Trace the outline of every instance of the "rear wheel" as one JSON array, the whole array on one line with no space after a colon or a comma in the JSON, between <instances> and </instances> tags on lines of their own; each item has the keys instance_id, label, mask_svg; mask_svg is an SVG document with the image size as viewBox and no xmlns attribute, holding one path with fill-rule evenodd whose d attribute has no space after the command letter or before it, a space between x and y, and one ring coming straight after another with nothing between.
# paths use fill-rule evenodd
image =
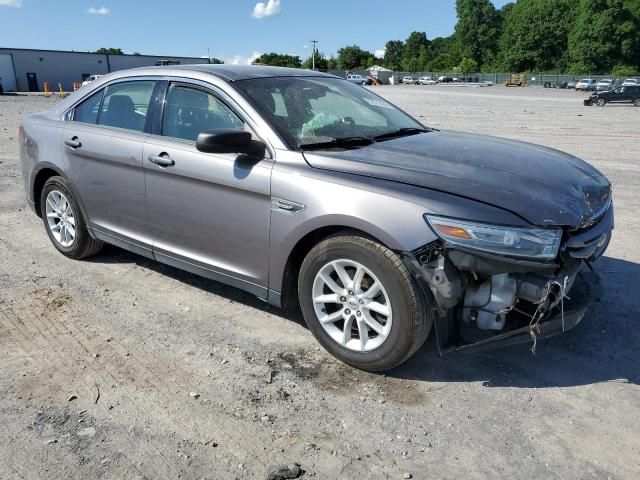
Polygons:
<instances>
[{"instance_id":1,"label":"rear wheel","mask_svg":"<svg viewBox=\"0 0 640 480\"><path fill-rule=\"evenodd\" d=\"M598 98L596 102L596 105L602 107L606 105L607 104L607 100L604 98Z\"/></svg>"},{"instance_id":2,"label":"rear wheel","mask_svg":"<svg viewBox=\"0 0 640 480\"><path fill-rule=\"evenodd\" d=\"M71 187L67 180L59 176L55 176L47 180L42 191L40 205L43 222L48 235L55 248L61 253L69 258L80 259L96 254L102 247L103 243L90 237L86 225L77 201L73 195Z\"/></svg>"},{"instance_id":3,"label":"rear wheel","mask_svg":"<svg viewBox=\"0 0 640 480\"><path fill-rule=\"evenodd\" d=\"M638 99L635 99L633 103L635 107L640 107L640 98L636 98Z\"/></svg>"},{"instance_id":4,"label":"rear wheel","mask_svg":"<svg viewBox=\"0 0 640 480\"><path fill-rule=\"evenodd\" d=\"M319 243L307 255L302 264L298 284L299 300L305 320L310 330L327 351L346 364L368 371L382 371L395 367L410 357L425 341L433 324L417 285L401 259L392 251L371 239L359 235L338 234Z\"/></svg>"}]
</instances>

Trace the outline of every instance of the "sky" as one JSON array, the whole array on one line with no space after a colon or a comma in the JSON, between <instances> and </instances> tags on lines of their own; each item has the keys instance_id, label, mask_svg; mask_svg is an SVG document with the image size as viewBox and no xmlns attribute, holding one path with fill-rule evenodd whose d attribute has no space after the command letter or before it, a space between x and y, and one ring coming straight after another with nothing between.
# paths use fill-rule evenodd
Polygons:
<instances>
[{"instance_id":1,"label":"sky","mask_svg":"<svg viewBox=\"0 0 640 480\"><path fill-rule=\"evenodd\" d=\"M248 63L262 53L275 52L299 55L303 60L311 55L311 40L318 40L317 50L333 56L340 47L354 44L380 55L387 40L398 39L403 40L413 31L426 31L428 38L451 35L456 22L455 0L262 0L183 0L178 2L166 0L0 0L0 47L87 51L93 51L101 47L121 48L125 53L139 52L143 54L203 57L217 57L228 63ZM493 0L498 8L509 0Z\"/></svg>"}]
</instances>

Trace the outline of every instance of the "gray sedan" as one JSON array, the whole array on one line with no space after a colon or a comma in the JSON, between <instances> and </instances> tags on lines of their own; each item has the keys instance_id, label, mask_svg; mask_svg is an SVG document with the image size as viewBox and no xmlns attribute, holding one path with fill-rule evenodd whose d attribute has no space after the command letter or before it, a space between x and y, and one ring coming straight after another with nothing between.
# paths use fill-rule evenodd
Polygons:
<instances>
[{"instance_id":1,"label":"gray sedan","mask_svg":"<svg viewBox=\"0 0 640 480\"><path fill-rule=\"evenodd\" d=\"M244 290L274 305L301 312L311 332L328 351L351 366L372 371L387 370L405 361L422 345L433 328L440 351L469 350L536 339L569 329L582 319L591 290L579 269L600 257L608 245L613 225L611 186L605 177L584 161L552 149L491 137L439 131L425 126L371 91L336 77L311 71L253 66L195 65L136 69L103 76L56 105L51 111L26 117L19 136L25 190L31 207L40 217L55 249L74 260L97 254L104 242Z\"/></svg>"}]
</instances>

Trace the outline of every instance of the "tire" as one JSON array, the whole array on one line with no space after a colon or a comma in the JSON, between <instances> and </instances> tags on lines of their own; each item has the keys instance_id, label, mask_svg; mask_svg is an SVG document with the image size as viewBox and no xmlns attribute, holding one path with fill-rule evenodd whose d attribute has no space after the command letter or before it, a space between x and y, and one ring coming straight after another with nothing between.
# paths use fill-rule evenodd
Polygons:
<instances>
[{"instance_id":1,"label":"tire","mask_svg":"<svg viewBox=\"0 0 640 480\"><path fill-rule=\"evenodd\" d=\"M633 101L633 105L636 107L640 107L640 98L638 98Z\"/></svg>"},{"instance_id":2,"label":"tire","mask_svg":"<svg viewBox=\"0 0 640 480\"><path fill-rule=\"evenodd\" d=\"M604 98L598 98L595 104L600 107L602 107L606 105L607 104L607 100Z\"/></svg>"},{"instance_id":3,"label":"tire","mask_svg":"<svg viewBox=\"0 0 640 480\"><path fill-rule=\"evenodd\" d=\"M103 245L101 241L92 238L87 231L86 224L70 184L67 180L59 176L54 176L47 180L43 188L40 201L41 215L45 228L51 242L60 253L72 259L81 259L94 255L100 251ZM59 224L65 224L70 228L59 228ZM61 210L65 212L61 217Z\"/></svg>"},{"instance_id":4,"label":"tire","mask_svg":"<svg viewBox=\"0 0 640 480\"><path fill-rule=\"evenodd\" d=\"M388 370L404 362L420 348L428 337L433 321L420 290L414 279L398 255L379 243L369 238L344 232L334 235L320 242L307 255L302 264L298 281L298 293L300 306L307 325L315 337L326 350L342 362L359 369L372 372ZM339 266L353 281L358 264L365 273L356 289L351 290L351 284L344 285L340 280L335 265ZM323 280L328 275L334 278L333 286L345 293L342 297ZM320 322L320 315L339 318L324 323ZM333 301L326 303L316 301L320 295L324 298L335 297ZM344 331L348 321L345 316L351 318L351 328L345 336ZM379 294L371 299L365 297L375 290ZM371 288L377 282L382 285L381 289ZM384 310L389 311L388 315L380 314ZM367 325L375 325L376 331Z\"/></svg>"}]
</instances>

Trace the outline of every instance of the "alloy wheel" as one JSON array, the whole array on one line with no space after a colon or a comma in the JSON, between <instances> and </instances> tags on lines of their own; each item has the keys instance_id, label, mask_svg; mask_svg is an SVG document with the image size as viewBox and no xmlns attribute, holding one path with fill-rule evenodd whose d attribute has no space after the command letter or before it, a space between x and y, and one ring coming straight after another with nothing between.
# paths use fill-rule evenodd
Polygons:
<instances>
[{"instance_id":1,"label":"alloy wheel","mask_svg":"<svg viewBox=\"0 0 640 480\"><path fill-rule=\"evenodd\" d=\"M319 270L314 280L312 290L314 311L319 322L328 335L339 344L348 349L359 352L371 351L381 346L388 337L391 330L392 320L391 302L383 284L367 267L353 260L340 259L329 262Z\"/></svg>"},{"instance_id":2,"label":"alloy wheel","mask_svg":"<svg viewBox=\"0 0 640 480\"><path fill-rule=\"evenodd\" d=\"M71 204L65 195L61 192L57 190L53 190L46 196L46 207L45 211L48 227L53 237L58 244L65 248L69 248L74 244L76 233L76 225L74 213Z\"/></svg>"}]
</instances>

